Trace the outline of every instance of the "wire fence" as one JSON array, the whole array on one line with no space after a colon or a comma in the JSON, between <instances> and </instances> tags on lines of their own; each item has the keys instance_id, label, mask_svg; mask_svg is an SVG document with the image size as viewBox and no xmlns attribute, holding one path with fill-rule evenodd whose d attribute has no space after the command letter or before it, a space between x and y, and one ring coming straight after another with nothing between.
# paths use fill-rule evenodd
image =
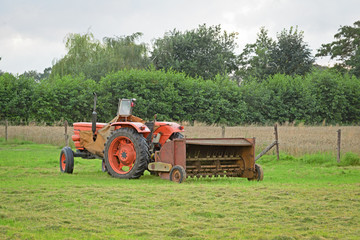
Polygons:
<instances>
[{"instance_id":1,"label":"wire fence","mask_svg":"<svg viewBox=\"0 0 360 240\"><path fill-rule=\"evenodd\" d=\"M306 154L321 153L330 153L335 155L339 158L341 149L341 154L348 152L360 154L360 126L344 126L340 127L336 126L277 126L279 147L280 152L298 156ZM73 134L73 127L62 122L61 126L42 126L35 123L28 125L15 126L3 120L0 124L0 138L9 139L16 139L33 142L41 144L50 144L60 146L64 146L68 144L71 147L75 147L71 138ZM234 127L214 126L208 126L200 124L199 126L185 126L184 136L193 138L202 137L217 137L215 138L225 137L229 138L236 137L256 137L256 152L258 153L265 148L274 142L274 126L238 126ZM273 148L270 153L276 154L276 148Z\"/></svg>"}]
</instances>

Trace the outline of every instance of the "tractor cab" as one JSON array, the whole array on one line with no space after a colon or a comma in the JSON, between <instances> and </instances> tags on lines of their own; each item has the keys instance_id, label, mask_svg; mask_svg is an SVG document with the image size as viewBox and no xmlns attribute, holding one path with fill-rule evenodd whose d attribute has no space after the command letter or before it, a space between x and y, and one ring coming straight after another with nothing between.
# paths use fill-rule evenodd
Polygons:
<instances>
[{"instance_id":1,"label":"tractor cab","mask_svg":"<svg viewBox=\"0 0 360 240\"><path fill-rule=\"evenodd\" d=\"M118 115L121 117L128 117L132 115L132 110L135 105L135 103L136 99L134 98L130 99L119 99L119 102L117 114Z\"/></svg>"}]
</instances>

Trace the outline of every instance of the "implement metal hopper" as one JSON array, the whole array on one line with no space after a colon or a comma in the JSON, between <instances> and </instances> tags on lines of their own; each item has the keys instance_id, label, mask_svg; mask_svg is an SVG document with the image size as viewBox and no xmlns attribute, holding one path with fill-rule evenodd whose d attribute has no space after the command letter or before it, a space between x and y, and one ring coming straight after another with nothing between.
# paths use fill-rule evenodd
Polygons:
<instances>
[{"instance_id":1,"label":"implement metal hopper","mask_svg":"<svg viewBox=\"0 0 360 240\"><path fill-rule=\"evenodd\" d=\"M163 145L160 151L156 152L155 157L155 162L168 164L169 167L177 165L182 166L186 171L186 176L191 177L207 177L218 176L241 177L252 179L257 177L257 172L255 166L255 138L187 138L185 139L176 139L173 141L168 142ZM163 178L168 179L169 175L167 171L158 173Z\"/></svg>"}]
</instances>

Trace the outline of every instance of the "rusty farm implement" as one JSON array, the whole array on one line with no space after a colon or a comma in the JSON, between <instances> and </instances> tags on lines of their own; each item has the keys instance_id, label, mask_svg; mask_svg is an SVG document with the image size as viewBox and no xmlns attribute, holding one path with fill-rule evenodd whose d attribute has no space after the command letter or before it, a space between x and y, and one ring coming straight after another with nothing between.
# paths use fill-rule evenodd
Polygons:
<instances>
[{"instance_id":1,"label":"rusty farm implement","mask_svg":"<svg viewBox=\"0 0 360 240\"><path fill-rule=\"evenodd\" d=\"M186 138L181 134L185 127L173 122L166 122L154 121L146 122L139 118L132 115L132 110L135 105L135 99L123 99L119 101L117 116L108 123L97 123L96 118L96 93L95 95L92 122L82 122L74 123L74 134L72 138L76 148L76 153L69 147L63 147L60 156L60 171L66 173L72 173L74 166L74 157L81 157L87 159L102 158L102 170L117 178L129 179L138 178L147 170L153 174L175 182L181 183L188 177L207 177L218 176L241 177L261 181L263 177L263 169L255 163L255 138Z\"/></svg>"}]
</instances>

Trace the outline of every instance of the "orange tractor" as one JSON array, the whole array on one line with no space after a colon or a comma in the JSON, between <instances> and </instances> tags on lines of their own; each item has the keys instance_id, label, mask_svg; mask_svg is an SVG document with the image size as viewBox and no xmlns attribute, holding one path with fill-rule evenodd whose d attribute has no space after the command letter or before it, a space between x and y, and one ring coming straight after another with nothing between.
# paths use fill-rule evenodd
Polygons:
<instances>
[{"instance_id":1,"label":"orange tractor","mask_svg":"<svg viewBox=\"0 0 360 240\"><path fill-rule=\"evenodd\" d=\"M154 121L146 122L139 118L132 115L132 110L135 105L135 99L120 99L117 116L108 123L96 123L96 95L95 93L92 122L82 122L74 123L74 134L72 138L77 149L74 153L70 147L63 147L60 156L60 171L66 173L72 173L74 166L74 157L81 157L87 159L102 158L102 170L116 178L130 179L139 178L147 169L150 173L181 184L188 177L202 177L221 176L242 177L259 181L263 179L263 172L261 167L255 163L255 138L186 138L180 133L184 131L184 127L174 122L157 122L155 116Z\"/></svg>"}]
</instances>

